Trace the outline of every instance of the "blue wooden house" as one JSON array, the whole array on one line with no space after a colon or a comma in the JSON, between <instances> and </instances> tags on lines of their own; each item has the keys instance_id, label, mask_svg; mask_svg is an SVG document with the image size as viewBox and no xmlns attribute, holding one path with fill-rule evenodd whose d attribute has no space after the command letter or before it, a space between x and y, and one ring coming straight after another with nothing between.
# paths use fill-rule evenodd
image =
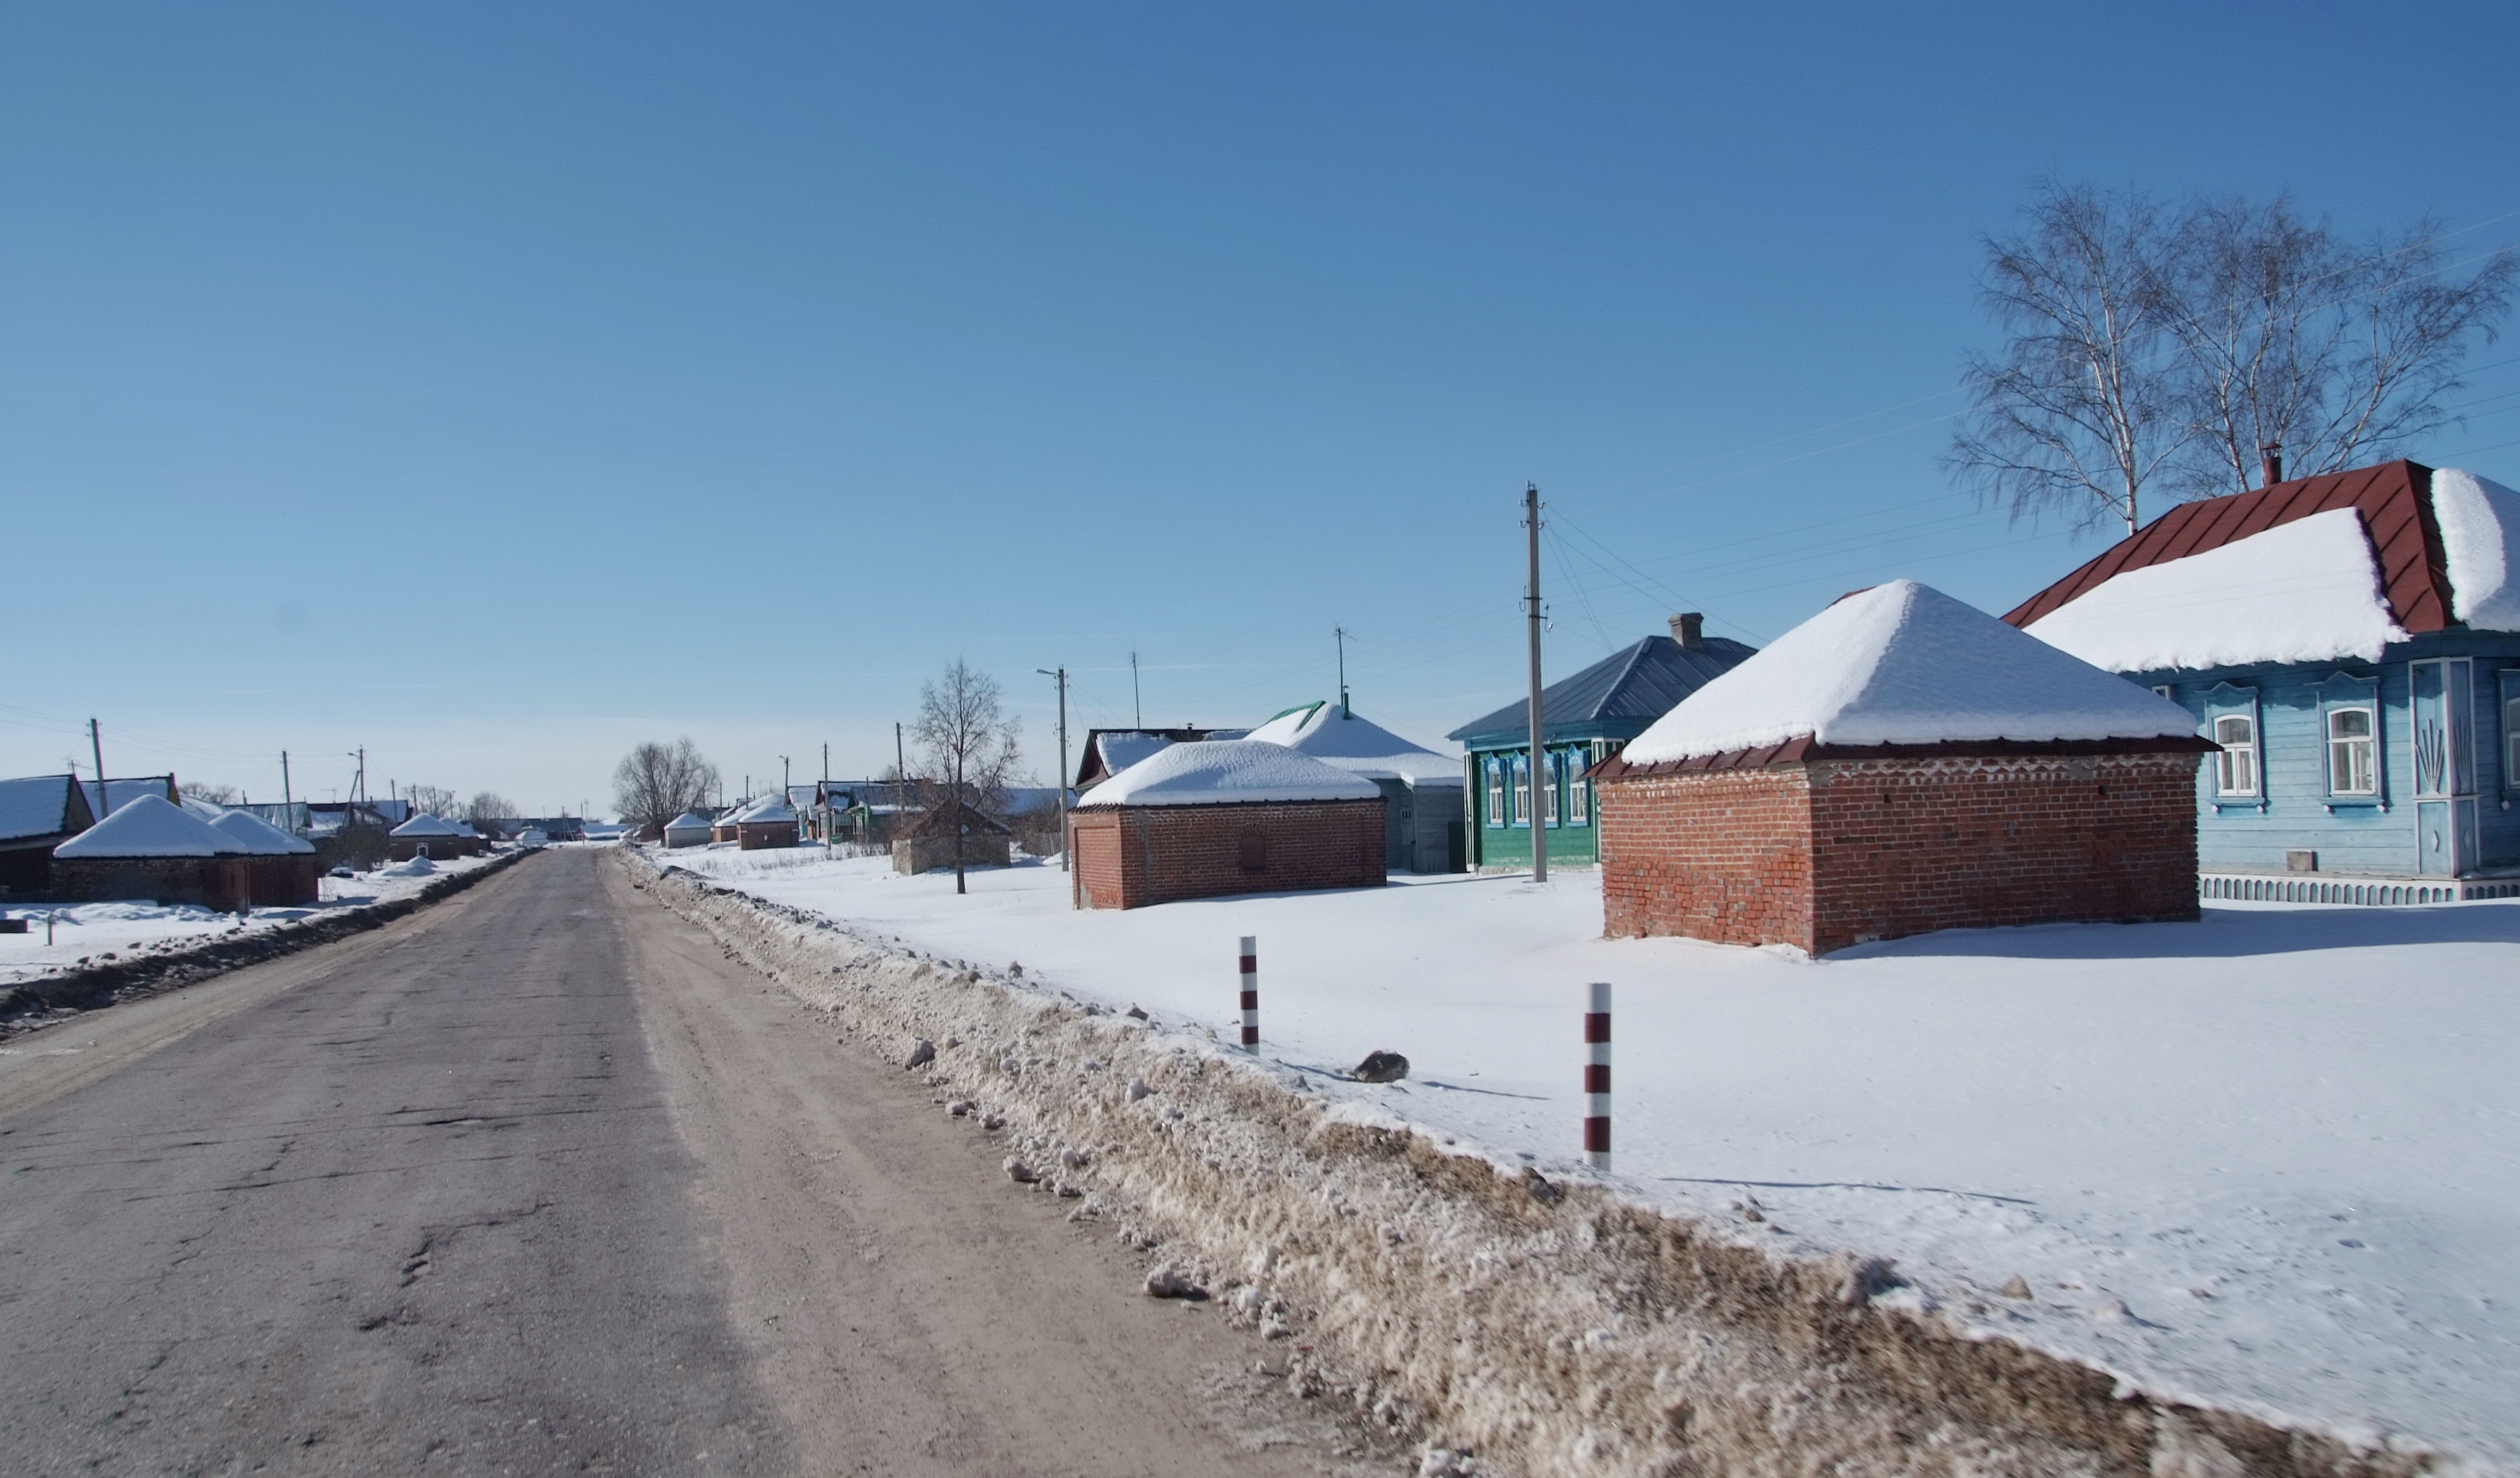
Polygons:
<instances>
[{"instance_id":1,"label":"blue wooden house","mask_svg":"<svg viewBox=\"0 0 2520 1478\"><path fill-rule=\"evenodd\" d=\"M1751 656L1756 649L1727 639L1705 637L1698 613L1673 616L1670 635L1645 638L1542 690L1544 776L1536 800L1531 783L1528 699L1517 701L1450 733L1464 745L1469 869L1528 867L1532 861L1531 829L1536 819L1550 832L1549 853L1552 864L1591 866L1598 861L1593 783L1583 778L1589 767L1614 753L1698 688Z\"/></svg>"},{"instance_id":2,"label":"blue wooden house","mask_svg":"<svg viewBox=\"0 0 2520 1478\"><path fill-rule=\"evenodd\" d=\"M2187 707L2218 749L2199 770L2199 863L2204 896L2383 903L2520 895L2520 495L2466 472L2399 461L2180 506L2008 613L2006 620L2083 658L2142 683Z\"/></svg>"}]
</instances>

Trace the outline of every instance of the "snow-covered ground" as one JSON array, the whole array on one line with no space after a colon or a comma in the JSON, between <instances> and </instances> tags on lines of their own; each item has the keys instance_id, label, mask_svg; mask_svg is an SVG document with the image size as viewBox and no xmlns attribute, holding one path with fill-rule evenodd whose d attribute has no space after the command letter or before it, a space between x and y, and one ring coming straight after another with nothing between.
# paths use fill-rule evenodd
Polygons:
<instances>
[{"instance_id":1,"label":"snow-covered ground","mask_svg":"<svg viewBox=\"0 0 2520 1478\"><path fill-rule=\"evenodd\" d=\"M1026 978L1237 1041L1237 936L1258 935L1264 1057L1324 1075L1383 1048L1411 1057L1410 1080L1382 1089L1315 1076L1312 1086L1385 1108L1462 1144L1577 1174L1583 984L1615 984L1616 1183L1654 1205L1732 1222L1782 1250L1847 1249L1895 1258L1917 1297L1974 1325L2104 1366L2142 1388L2376 1438L2394 1432L2520 1468L2520 901L2394 910L2218 903L2199 923L1950 932L1872 946L1814 962L1787 951L1601 938L1598 876L1401 878L1388 890L1250 897L1076 914L1056 865L974 872L961 899L948 874L896 878L884 860L723 849L660 857L772 901L817 910L866 937L994 966L1021 962ZM2000 1295L2017 1276L2034 1297Z\"/></svg>"},{"instance_id":2,"label":"snow-covered ground","mask_svg":"<svg viewBox=\"0 0 2520 1478\"><path fill-rule=\"evenodd\" d=\"M403 898L419 892L435 877L475 870L495 859L482 857L423 864L427 871L409 864L391 864L351 878L321 877L321 903L311 907L255 909L243 918L198 907L113 902L59 906L16 905L0 910L0 917L28 919L28 933L0 935L0 988L80 965L183 948L215 936L269 929L337 910ZM51 943L47 943L47 919L51 919Z\"/></svg>"}]
</instances>

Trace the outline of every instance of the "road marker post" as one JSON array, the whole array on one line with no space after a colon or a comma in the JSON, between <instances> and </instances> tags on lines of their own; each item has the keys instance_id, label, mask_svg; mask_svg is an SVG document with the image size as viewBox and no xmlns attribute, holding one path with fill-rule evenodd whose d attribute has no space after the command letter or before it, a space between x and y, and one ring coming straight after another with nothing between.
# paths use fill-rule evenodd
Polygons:
<instances>
[{"instance_id":1,"label":"road marker post","mask_svg":"<svg viewBox=\"0 0 2520 1478\"><path fill-rule=\"evenodd\" d=\"M1603 1172L1610 1168L1610 1047L1611 1037L1610 983L1594 981L1589 987L1589 1002L1583 1030L1587 1053L1584 1080L1585 1104L1584 1146L1587 1164Z\"/></svg>"},{"instance_id":2,"label":"road marker post","mask_svg":"<svg viewBox=\"0 0 2520 1478\"><path fill-rule=\"evenodd\" d=\"M1260 1041L1258 1019L1258 982L1256 956L1256 936L1241 936L1239 942L1241 1044L1244 1049L1256 1052Z\"/></svg>"}]
</instances>

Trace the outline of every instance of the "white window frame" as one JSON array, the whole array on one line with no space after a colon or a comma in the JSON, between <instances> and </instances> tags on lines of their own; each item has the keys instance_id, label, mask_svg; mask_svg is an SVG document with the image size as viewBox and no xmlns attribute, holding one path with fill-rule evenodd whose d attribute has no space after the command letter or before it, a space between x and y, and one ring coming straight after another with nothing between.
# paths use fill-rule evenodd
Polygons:
<instances>
[{"instance_id":1,"label":"white window frame","mask_svg":"<svg viewBox=\"0 0 2520 1478\"><path fill-rule=\"evenodd\" d=\"M2331 795L2355 798L2376 797L2379 787L2377 732L2379 717L2376 704L2339 703L2323 708L2328 790ZM2359 736L2338 736L2338 721L2350 715L2361 717L2364 731Z\"/></svg>"},{"instance_id":2,"label":"white window frame","mask_svg":"<svg viewBox=\"0 0 2520 1478\"><path fill-rule=\"evenodd\" d=\"M1568 826L1589 826L1591 822L1590 786L1572 761L1578 756L1570 755L1567 793Z\"/></svg>"},{"instance_id":3,"label":"white window frame","mask_svg":"<svg viewBox=\"0 0 2520 1478\"><path fill-rule=\"evenodd\" d=\"M1487 798L1487 812L1486 825L1492 829L1504 829L1508 824L1506 809L1507 784L1504 760L1492 758L1484 763Z\"/></svg>"},{"instance_id":4,"label":"white window frame","mask_svg":"<svg viewBox=\"0 0 2520 1478\"><path fill-rule=\"evenodd\" d=\"M1511 799L1508 826L1528 826L1531 818L1532 795L1529 756L1527 752L1512 758L1509 762L1512 773Z\"/></svg>"},{"instance_id":5,"label":"white window frame","mask_svg":"<svg viewBox=\"0 0 2520 1478\"><path fill-rule=\"evenodd\" d=\"M2256 801L2263 796L2262 734L2255 712L2224 712L2213 716L2211 739L2218 745L2215 770L2216 796L2221 799ZM2226 739L2226 724L2246 725L2246 738L2235 739Z\"/></svg>"},{"instance_id":6,"label":"white window frame","mask_svg":"<svg viewBox=\"0 0 2520 1478\"><path fill-rule=\"evenodd\" d=\"M2520 791L2520 670L2504 669L2498 672L2498 712L2502 728L2500 752L2503 763L2499 788L2506 796Z\"/></svg>"}]
</instances>

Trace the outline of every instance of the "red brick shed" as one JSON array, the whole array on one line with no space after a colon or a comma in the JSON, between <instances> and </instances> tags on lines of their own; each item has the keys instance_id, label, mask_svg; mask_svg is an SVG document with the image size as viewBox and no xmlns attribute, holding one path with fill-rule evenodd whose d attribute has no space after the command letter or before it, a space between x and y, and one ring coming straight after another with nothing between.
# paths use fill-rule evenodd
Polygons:
<instances>
[{"instance_id":1,"label":"red brick shed","mask_svg":"<svg viewBox=\"0 0 2520 1478\"><path fill-rule=\"evenodd\" d=\"M232 810L211 820L208 824L237 842L247 853L251 904L257 907L306 906L321 901L314 845L303 838L266 824L248 811Z\"/></svg>"},{"instance_id":2,"label":"red brick shed","mask_svg":"<svg viewBox=\"0 0 2520 1478\"><path fill-rule=\"evenodd\" d=\"M1933 929L2068 921L2195 919L2195 765L2207 749L2186 710L1929 588L1905 579L1847 597L1694 694L1593 773L1599 793L1605 930L1610 936L1684 935L1724 943L1795 945L1814 954Z\"/></svg>"},{"instance_id":3,"label":"red brick shed","mask_svg":"<svg viewBox=\"0 0 2520 1478\"><path fill-rule=\"evenodd\" d=\"M387 841L390 857L397 862L408 861L422 855L440 861L480 854L484 848L483 840L472 827L423 812L388 832Z\"/></svg>"},{"instance_id":4,"label":"red brick shed","mask_svg":"<svg viewBox=\"0 0 2520 1478\"><path fill-rule=\"evenodd\" d=\"M1074 903L1080 908L1123 909L1192 898L1290 890L1383 886L1387 882L1383 797L1374 783L1280 744L1237 739L1174 744L1096 785L1070 812L1068 836Z\"/></svg>"},{"instance_id":5,"label":"red brick shed","mask_svg":"<svg viewBox=\"0 0 2520 1478\"><path fill-rule=\"evenodd\" d=\"M794 811L783 800L774 797L746 810L737 818L736 829L739 850L796 847L799 840L798 819Z\"/></svg>"},{"instance_id":6,"label":"red brick shed","mask_svg":"<svg viewBox=\"0 0 2520 1478\"><path fill-rule=\"evenodd\" d=\"M149 794L127 802L107 819L54 849L53 892L64 901L144 900L163 904L197 904L220 911L243 910L250 901L249 866L242 844L159 795Z\"/></svg>"}]
</instances>

